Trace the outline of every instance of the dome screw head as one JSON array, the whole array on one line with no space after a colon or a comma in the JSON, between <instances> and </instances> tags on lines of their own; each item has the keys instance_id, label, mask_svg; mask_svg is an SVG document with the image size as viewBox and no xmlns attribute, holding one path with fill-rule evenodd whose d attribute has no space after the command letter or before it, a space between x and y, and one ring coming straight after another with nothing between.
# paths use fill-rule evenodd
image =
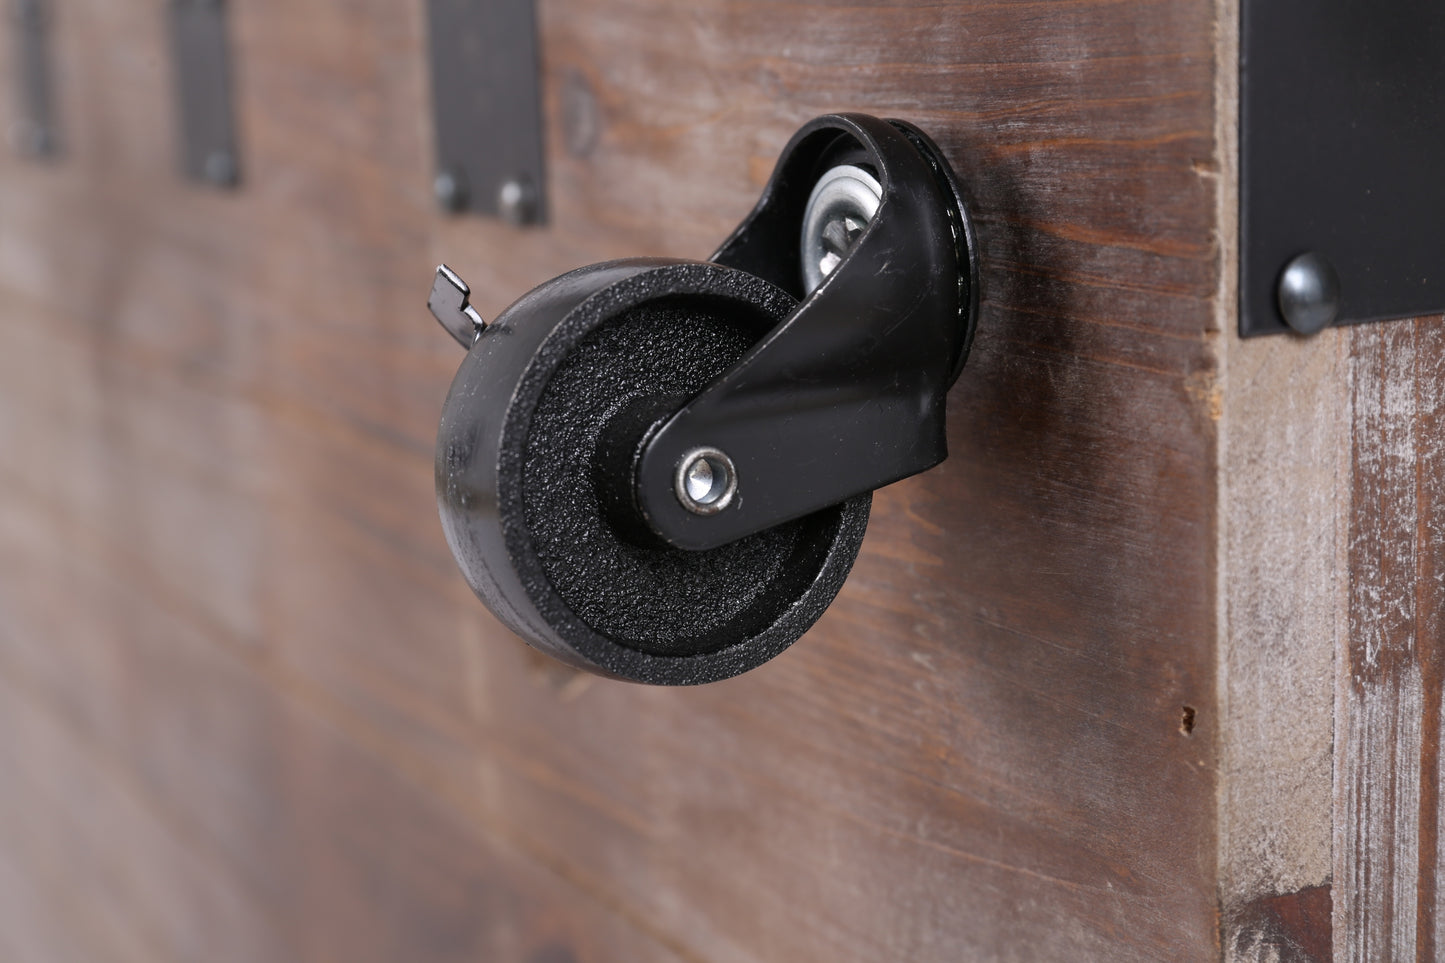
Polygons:
<instances>
[{"instance_id":1,"label":"dome screw head","mask_svg":"<svg viewBox=\"0 0 1445 963\"><path fill-rule=\"evenodd\" d=\"M236 186L239 181L239 167L234 154L230 151L222 149L213 152L207 156L204 162L204 180L217 187L228 188Z\"/></svg>"},{"instance_id":2,"label":"dome screw head","mask_svg":"<svg viewBox=\"0 0 1445 963\"><path fill-rule=\"evenodd\" d=\"M511 224L518 227L532 225L537 221L539 204L538 191L530 179L523 174L504 181L498 192L498 209L504 219Z\"/></svg>"},{"instance_id":3,"label":"dome screw head","mask_svg":"<svg viewBox=\"0 0 1445 963\"><path fill-rule=\"evenodd\" d=\"M1292 259L1285 267L1278 282L1277 295L1279 309L1285 321L1296 333L1312 335L1333 323L1339 315L1341 288L1339 276L1332 264L1323 256L1315 252L1307 252Z\"/></svg>"},{"instance_id":4,"label":"dome screw head","mask_svg":"<svg viewBox=\"0 0 1445 963\"><path fill-rule=\"evenodd\" d=\"M463 179L459 172L451 169L442 169L435 175L433 183L433 192L436 202L441 209L450 213L461 212L467 205L467 193Z\"/></svg>"}]
</instances>

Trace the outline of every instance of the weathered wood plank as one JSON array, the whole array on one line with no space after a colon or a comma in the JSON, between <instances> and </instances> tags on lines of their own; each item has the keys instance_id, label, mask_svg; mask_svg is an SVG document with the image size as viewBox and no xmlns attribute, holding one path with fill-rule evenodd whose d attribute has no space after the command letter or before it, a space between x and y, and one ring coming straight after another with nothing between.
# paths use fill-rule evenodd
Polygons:
<instances>
[{"instance_id":1,"label":"weathered wood plank","mask_svg":"<svg viewBox=\"0 0 1445 963\"><path fill-rule=\"evenodd\" d=\"M1328 958L1290 956L1286 951L1308 934L1284 935L1274 924L1275 908L1308 893L1327 908L1304 916L1305 923L1323 927L1314 944L1329 943L1332 865L1336 650L1348 640L1347 578L1341 578L1350 504L1338 491L1350 483L1350 416L1348 332L1329 332L1309 341L1281 338L1229 343L1221 395L1221 518L1220 587L1223 619L1220 636L1220 881L1227 959L1241 963L1270 960L1272 951L1287 960Z\"/></svg>"},{"instance_id":2,"label":"weathered wood plank","mask_svg":"<svg viewBox=\"0 0 1445 963\"><path fill-rule=\"evenodd\" d=\"M0 703L0 717L9 736L0 759L7 777L5 822L18 839L17 851L30 850L25 861L37 875L53 875L48 887L59 893L64 912L83 940L91 943L90 959L126 961L208 959L233 962L285 957L287 951L276 941L277 932L257 910L247 893L188 839L174 835L114 772L114 765L85 752L32 692L7 673ZM43 858L36 858L35 844L52 848ZM25 932L22 920L11 920L11 928Z\"/></svg>"},{"instance_id":3,"label":"weathered wood plank","mask_svg":"<svg viewBox=\"0 0 1445 963\"><path fill-rule=\"evenodd\" d=\"M319 708L296 707L242 663L157 602L129 594L102 550L79 561L42 542L45 508L10 498L0 520L9 545L26 547L31 573L4 568L6 631L0 674L21 691L3 701L9 711L29 712L44 744L18 743L11 749L47 791L29 804L59 808L83 823L80 850L55 865L85 876L100 907L110 891L144 894L129 924L154 935L140 959L196 959L208 941L221 941L237 959L334 958L387 961L409 946L421 946L435 959L525 959L561 949L585 957L671 961L680 957L598 897L497 833L485 818L462 821L389 759L373 757L369 742L341 739ZM123 670L88 687L83 711L72 699L74 669L114 651ZM46 596L62 585L85 601L62 609ZM138 698L137 678L164 688L168 698ZM68 651L46 642L73 625ZM36 793L22 782L16 790L22 802Z\"/></svg>"},{"instance_id":4,"label":"weathered wood plank","mask_svg":"<svg viewBox=\"0 0 1445 963\"><path fill-rule=\"evenodd\" d=\"M1441 404L1442 348L1437 324L1422 321L1365 327L1353 332L1354 483L1350 551L1350 642L1345 661L1337 765L1337 874L1341 881L1342 960L1435 960L1440 781L1441 626L1445 611L1441 582L1442 464Z\"/></svg>"}]
</instances>

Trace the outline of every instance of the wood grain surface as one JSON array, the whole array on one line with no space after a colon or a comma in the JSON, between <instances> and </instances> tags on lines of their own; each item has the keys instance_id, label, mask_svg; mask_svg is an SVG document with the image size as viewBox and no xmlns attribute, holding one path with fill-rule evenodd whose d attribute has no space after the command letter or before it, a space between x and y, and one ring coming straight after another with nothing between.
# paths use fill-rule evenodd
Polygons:
<instances>
[{"instance_id":1,"label":"wood grain surface","mask_svg":"<svg viewBox=\"0 0 1445 963\"><path fill-rule=\"evenodd\" d=\"M1338 653L1350 644L1348 551L1352 477L1351 331L1340 328L1309 339L1288 337L1230 341L1225 354L1220 431L1219 493L1221 617L1219 664L1219 882L1227 960L1231 963L1324 963L1331 960L1336 700Z\"/></svg>"},{"instance_id":2,"label":"wood grain surface","mask_svg":"<svg viewBox=\"0 0 1445 963\"><path fill-rule=\"evenodd\" d=\"M1340 958L1350 961L1387 960L1436 961L1445 945L1445 913L1439 892L1441 800L1442 672L1445 668L1445 547L1440 537L1445 528L1445 347L1439 318L1362 328L1352 333L1353 493L1350 515L1350 639L1341 664L1341 691L1337 733L1337 813L1336 874L1340 882L1335 921L1344 938Z\"/></svg>"},{"instance_id":3,"label":"wood grain surface","mask_svg":"<svg viewBox=\"0 0 1445 963\"><path fill-rule=\"evenodd\" d=\"M1382 960L1434 963L1445 945L1441 844L1442 624L1445 620L1442 558L1445 413L1445 330L1439 317L1354 327L1307 340L1236 343L1229 350L1223 438L1227 476L1221 512L1226 529L1228 629L1221 635L1220 870L1225 958L1233 963L1363 963Z\"/></svg>"},{"instance_id":4,"label":"wood grain surface","mask_svg":"<svg viewBox=\"0 0 1445 963\"><path fill-rule=\"evenodd\" d=\"M238 0L230 5L244 187L227 195L180 180L162 4L54 0L57 84L67 154L48 166L0 156L0 840L0 956L9 961L702 961L1216 960L1214 637L1216 187L1213 5L1169 0L859 4L709 0L540 0L552 226L530 232L435 211L422 4L376 0ZM488 317L539 281L586 262L632 254L705 255L748 210L789 134L811 116L837 108L905 117L935 135L963 178L980 226L985 307L973 359L950 399L950 461L880 493L862 557L834 609L789 653L748 676L696 690L657 690L592 680L537 658L489 618L455 572L434 513L431 463L434 426L459 354L422 307L434 265L444 259L467 277Z\"/></svg>"}]
</instances>

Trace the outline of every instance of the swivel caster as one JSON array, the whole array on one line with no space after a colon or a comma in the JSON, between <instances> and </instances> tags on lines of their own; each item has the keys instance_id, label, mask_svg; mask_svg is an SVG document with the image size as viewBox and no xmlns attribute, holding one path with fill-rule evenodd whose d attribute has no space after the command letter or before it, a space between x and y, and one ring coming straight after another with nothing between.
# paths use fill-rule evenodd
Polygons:
<instances>
[{"instance_id":1,"label":"swivel caster","mask_svg":"<svg viewBox=\"0 0 1445 963\"><path fill-rule=\"evenodd\" d=\"M757 207L708 262L637 258L591 265L545 282L487 325L468 303L469 288L447 267L439 268L428 305L468 352L445 403L437 445L436 490L446 538L471 587L499 619L530 644L572 665L604 675L646 683L678 685L719 681L755 667L782 652L818 619L839 591L862 545L873 489L932 467L945 458L944 399L966 359L977 316L977 267L972 227L951 170L932 141L911 125L858 115L829 115L810 122L790 141Z\"/></svg>"}]
</instances>

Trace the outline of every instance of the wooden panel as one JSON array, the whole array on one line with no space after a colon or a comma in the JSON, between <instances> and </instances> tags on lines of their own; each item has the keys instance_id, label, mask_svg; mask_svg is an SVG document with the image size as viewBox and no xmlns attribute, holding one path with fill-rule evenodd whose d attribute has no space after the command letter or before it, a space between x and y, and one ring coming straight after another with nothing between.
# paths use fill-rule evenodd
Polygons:
<instances>
[{"instance_id":1,"label":"wooden panel","mask_svg":"<svg viewBox=\"0 0 1445 963\"><path fill-rule=\"evenodd\" d=\"M1312 338L1231 339L1226 352L1220 433L1220 572L1222 624L1220 633L1219 874L1226 956L1233 963L1324 963L1331 958L1337 653L1349 640L1347 551L1351 469L1350 331L1333 330Z\"/></svg>"},{"instance_id":2,"label":"wooden panel","mask_svg":"<svg viewBox=\"0 0 1445 963\"><path fill-rule=\"evenodd\" d=\"M12 688L5 692L5 730L12 735L5 771L21 777L20 803L28 801L27 775L47 791L37 802L63 817L52 829L62 852L39 868L60 875L59 888L75 900L120 914L122 934L140 942L140 959L312 959L391 960L416 952L432 959L529 959L571 946L582 958L675 960L668 948L489 826L486 818L464 818L442 804L442 797L338 734L324 707L305 707L264 682L241 657L215 646L182 615L128 591L105 547L81 541L78 559L44 539L48 506L14 498L0 522L8 544L25 550L26 568L5 568L6 647L0 669ZM62 588L79 596L62 620L54 596ZM50 643L67 622L75 626L63 648ZM80 705L73 679L87 679Z\"/></svg>"},{"instance_id":3,"label":"wooden panel","mask_svg":"<svg viewBox=\"0 0 1445 963\"><path fill-rule=\"evenodd\" d=\"M1442 663L1445 651L1439 628L1445 621L1445 562L1439 533L1445 530L1445 425L1442 419L1445 343L1438 319L1364 327L1353 333L1354 482L1350 547L1350 642L1341 666L1343 690L1338 725L1336 874L1342 883L1336 923L1343 931L1341 960L1435 960L1439 958L1441 915L1438 882L1440 872Z\"/></svg>"},{"instance_id":4,"label":"wooden panel","mask_svg":"<svg viewBox=\"0 0 1445 963\"><path fill-rule=\"evenodd\" d=\"M0 686L5 837L26 840L0 874L0 932L17 953L51 959L191 959L212 918L232 959L462 960L1203 960L1217 957L1214 821L1214 306L1213 7L1201 2L863 4L546 0L541 5L554 226L530 233L433 211L421 5L369 0L252 0L232 5L245 189L229 197L178 180L161 12L80 0L57 7L58 75L71 154L53 169L0 157ZM816 113L844 107L906 117L933 131L964 177L980 221L986 306L974 359L950 400L952 458L938 470L880 492L864 553L842 597L806 640L759 672L702 690L664 691L593 681L539 660L492 622L454 573L431 503L431 435L458 354L421 308L435 262L461 269L489 315L538 281L589 260L632 254L704 255L748 209L791 130ZM117 895L116 908L67 913L70 892Z\"/></svg>"}]
</instances>

